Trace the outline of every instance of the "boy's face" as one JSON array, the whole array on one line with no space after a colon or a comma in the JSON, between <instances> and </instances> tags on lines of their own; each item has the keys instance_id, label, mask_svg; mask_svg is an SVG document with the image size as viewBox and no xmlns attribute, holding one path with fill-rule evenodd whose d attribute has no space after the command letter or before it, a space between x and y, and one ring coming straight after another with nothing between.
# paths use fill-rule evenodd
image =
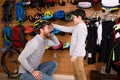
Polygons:
<instances>
[{"instance_id":1,"label":"boy's face","mask_svg":"<svg viewBox=\"0 0 120 80\"><path fill-rule=\"evenodd\" d=\"M80 16L76 17L78 16L73 15L73 20L75 24L78 24L80 20Z\"/></svg>"}]
</instances>

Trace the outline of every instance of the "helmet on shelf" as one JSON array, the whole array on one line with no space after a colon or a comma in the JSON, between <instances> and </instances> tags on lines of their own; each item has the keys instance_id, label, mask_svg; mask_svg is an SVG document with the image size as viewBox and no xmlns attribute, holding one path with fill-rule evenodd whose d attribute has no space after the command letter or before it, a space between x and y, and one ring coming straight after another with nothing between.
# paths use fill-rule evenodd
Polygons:
<instances>
[{"instance_id":1,"label":"helmet on shelf","mask_svg":"<svg viewBox=\"0 0 120 80\"><path fill-rule=\"evenodd\" d=\"M44 20L48 20L52 18L53 18L54 12L50 10L46 11L45 11L42 18Z\"/></svg>"},{"instance_id":2,"label":"helmet on shelf","mask_svg":"<svg viewBox=\"0 0 120 80\"><path fill-rule=\"evenodd\" d=\"M60 10L54 13L54 18L57 19L64 19L65 15L65 12L62 10Z\"/></svg>"},{"instance_id":3,"label":"helmet on shelf","mask_svg":"<svg viewBox=\"0 0 120 80\"><path fill-rule=\"evenodd\" d=\"M30 24L29 26L26 26L24 32L26 34L32 33L33 32L33 28Z\"/></svg>"}]
</instances>

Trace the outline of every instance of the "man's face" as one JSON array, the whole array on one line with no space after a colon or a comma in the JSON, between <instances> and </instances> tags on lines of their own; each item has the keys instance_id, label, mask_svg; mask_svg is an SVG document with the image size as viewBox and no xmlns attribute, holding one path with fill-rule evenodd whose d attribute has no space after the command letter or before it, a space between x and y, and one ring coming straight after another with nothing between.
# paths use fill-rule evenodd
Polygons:
<instances>
[{"instance_id":1,"label":"man's face","mask_svg":"<svg viewBox=\"0 0 120 80\"><path fill-rule=\"evenodd\" d=\"M47 37L45 38L50 37L51 33L52 33L53 27L52 25L47 25L43 28L44 36Z\"/></svg>"}]
</instances>

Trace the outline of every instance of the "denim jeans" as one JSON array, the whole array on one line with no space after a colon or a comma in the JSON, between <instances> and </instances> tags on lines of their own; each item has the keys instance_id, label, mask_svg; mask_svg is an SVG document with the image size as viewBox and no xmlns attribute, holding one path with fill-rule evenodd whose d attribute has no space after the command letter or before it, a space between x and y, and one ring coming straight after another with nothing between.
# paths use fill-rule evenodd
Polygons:
<instances>
[{"instance_id":1,"label":"denim jeans","mask_svg":"<svg viewBox=\"0 0 120 80\"><path fill-rule=\"evenodd\" d=\"M53 75L56 69L57 65L58 64L54 61L51 61L47 62L40 64L38 68L36 69L42 72L42 80L53 80L52 74ZM31 73L27 72L28 73L24 73L20 75L20 80L36 80L32 75Z\"/></svg>"}]
</instances>

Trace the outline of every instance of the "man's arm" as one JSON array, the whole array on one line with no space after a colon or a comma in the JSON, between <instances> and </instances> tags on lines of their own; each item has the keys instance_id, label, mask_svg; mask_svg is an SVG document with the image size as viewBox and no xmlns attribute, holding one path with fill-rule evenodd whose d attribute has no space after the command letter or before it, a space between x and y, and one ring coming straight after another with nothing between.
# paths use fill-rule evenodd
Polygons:
<instances>
[{"instance_id":1,"label":"man's arm","mask_svg":"<svg viewBox=\"0 0 120 80\"><path fill-rule=\"evenodd\" d=\"M21 53L18 58L19 62L23 65L21 66L25 66L23 67L32 74L36 80L41 80L42 78L42 72L37 70L36 70L30 66L27 60L28 57L34 52L36 48L35 47L37 46L33 46L37 44L32 45L34 44L26 44L25 48L24 49ZM31 46L32 46L32 47L31 48Z\"/></svg>"},{"instance_id":2,"label":"man's arm","mask_svg":"<svg viewBox=\"0 0 120 80\"><path fill-rule=\"evenodd\" d=\"M60 44L60 43L57 37L52 33L50 38L52 39L48 40L48 46L56 46Z\"/></svg>"},{"instance_id":3,"label":"man's arm","mask_svg":"<svg viewBox=\"0 0 120 80\"><path fill-rule=\"evenodd\" d=\"M22 67L23 65L25 69L31 73L32 73L33 69L34 70L29 64L27 60L28 57L33 53L35 49L34 45L31 44L30 46L29 43L28 45L27 43L24 49L21 53L18 58L18 60L22 65ZM32 48L31 45L33 46Z\"/></svg>"}]
</instances>

